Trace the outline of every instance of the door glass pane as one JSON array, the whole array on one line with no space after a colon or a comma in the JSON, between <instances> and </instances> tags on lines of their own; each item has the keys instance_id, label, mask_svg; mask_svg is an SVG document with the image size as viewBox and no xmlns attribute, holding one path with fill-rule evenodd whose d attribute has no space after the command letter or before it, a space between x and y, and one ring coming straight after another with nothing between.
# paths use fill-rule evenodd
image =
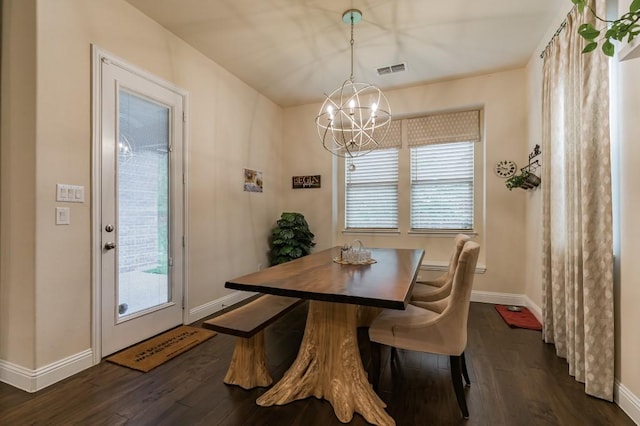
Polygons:
<instances>
[{"instance_id":1,"label":"door glass pane","mask_svg":"<svg viewBox=\"0 0 640 426\"><path fill-rule=\"evenodd\" d=\"M170 301L168 208L169 202L169 127L170 111L168 107L154 103L120 89L119 106L117 181L118 241L118 313L121 318Z\"/></svg>"}]
</instances>

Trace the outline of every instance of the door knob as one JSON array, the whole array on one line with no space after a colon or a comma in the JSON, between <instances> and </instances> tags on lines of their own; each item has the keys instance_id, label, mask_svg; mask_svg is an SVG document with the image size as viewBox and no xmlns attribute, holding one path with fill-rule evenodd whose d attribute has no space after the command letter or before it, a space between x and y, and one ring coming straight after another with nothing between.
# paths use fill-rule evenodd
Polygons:
<instances>
[{"instance_id":1,"label":"door knob","mask_svg":"<svg viewBox=\"0 0 640 426\"><path fill-rule=\"evenodd\" d=\"M111 250L116 248L116 243L114 242L106 242L104 245L104 249L107 250Z\"/></svg>"}]
</instances>

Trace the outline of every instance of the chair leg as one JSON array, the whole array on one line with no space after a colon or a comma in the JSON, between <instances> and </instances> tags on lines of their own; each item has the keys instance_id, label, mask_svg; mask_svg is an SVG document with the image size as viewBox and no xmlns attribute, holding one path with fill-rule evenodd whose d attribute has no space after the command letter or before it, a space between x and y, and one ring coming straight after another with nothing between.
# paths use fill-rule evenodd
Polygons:
<instances>
[{"instance_id":1,"label":"chair leg","mask_svg":"<svg viewBox=\"0 0 640 426\"><path fill-rule=\"evenodd\" d=\"M470 386L471 384L467 369L465 356L464 351L461 355L461 360L462 374L467 386Z\"/></svg>"},{"instance_id":2,"label":"chair leg","mask_svg":"<svg viewBox=\"0 0 640 426\"><path fill-rule=\"evenodd\" d=\"M371 366L370 379L373 386L374 391L378 390L380 374L381 360L381 344L370 340L371 362Z\"/></svg>"},{"instance_id":3,"label":"chair leg","mask_svg":"<svg viewBox=\"0 0 640 426\"><path fill-rule=\"evenodd\" d=\"M451 371L451 375L456 397L464 418L467 419L469 418L469 414L464 393L463 385L462 381L461 362L461 356L457 356L451 355L450 357Z\"/></svg>"}]
</instances>

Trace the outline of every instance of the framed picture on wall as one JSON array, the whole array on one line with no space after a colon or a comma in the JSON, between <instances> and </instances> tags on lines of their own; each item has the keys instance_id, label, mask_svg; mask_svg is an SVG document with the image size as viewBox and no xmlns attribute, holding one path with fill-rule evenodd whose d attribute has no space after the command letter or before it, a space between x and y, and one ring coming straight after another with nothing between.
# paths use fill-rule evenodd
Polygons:
<instances>
[{"instance_id":1,"label":"framed picture on wall","mask_svg":"<svg viewBox=\"0 0 640 426\"><path fill-rule=\"evenodd\" d=\"M263 183L262 172L251 169L246 169L245 167L244 172L244 191L251 192L263 192Z\"/></svg>"}]
</instances>

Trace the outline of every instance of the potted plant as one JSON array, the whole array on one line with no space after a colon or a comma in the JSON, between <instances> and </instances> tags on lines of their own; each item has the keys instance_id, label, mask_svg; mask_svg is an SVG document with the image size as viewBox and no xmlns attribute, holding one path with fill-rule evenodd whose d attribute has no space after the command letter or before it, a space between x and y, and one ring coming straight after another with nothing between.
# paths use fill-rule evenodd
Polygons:
<instances>
[{"instance_id":1,"label":"potted plant","mask_svg":"<svg viewBox=\"0 0 640 426\"><path fill-rule=\"evenodd\" d=\"M541 182L540 178L536 175L526 170L522 170L520 174L516 174L505 181L506 186L510 191L514 188L531 189L537 187Z\"/></svg>"},{"instance_id":2,"label":"potted plant","mask_svg":"<svg viewBox=\"0 0 640 426\"><path fill-rule=\"evenodd\" d=\"M312 247L315 246L314 235L310 230L307 222L301 213L291 212L284 212L271 232L270 241L269 261L271 266L287 262L310 254Z\"/></svg>"}]
</instances>

